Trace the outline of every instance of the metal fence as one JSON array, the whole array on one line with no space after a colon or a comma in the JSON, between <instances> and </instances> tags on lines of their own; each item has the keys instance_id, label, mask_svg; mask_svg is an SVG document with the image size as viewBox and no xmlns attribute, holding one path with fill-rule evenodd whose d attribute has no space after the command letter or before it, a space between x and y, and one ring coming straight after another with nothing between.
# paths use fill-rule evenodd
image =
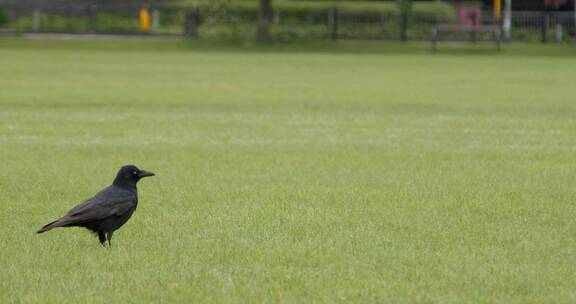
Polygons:
<instances>
[{"instance_id":1,"label":"metal fence","mask_svg":"<svg viewBox=\"0 0 576 304\"><path fill-rule=\"evenodd\" d=\"M113 34L144 34L141 30L139 22L139 15L140 7L132 6L124 6L68 5L55 5L23 6L14 5L10 6L0 6L0 10L6 15L5 22L0 22L0 31L12 33L90 33ZM167 35L171 34L178 35L184 35L183 18L184 11L166 8L158 8L151 11L152 29L148 34Z\"/></svg>"},{"instance_id":2,"label":"metal fence","mask_svg":"<svg viewBox=\"0 0 576 304\"><path fill-rule=\"evenodd\" d=\"M74 33L172 35L187 36L198 39L237 40L252 40L255 36L256 14L230 11L223 7L192 9L159 6L147 9L151 22L150 31L142 32L140 21L142 7L119 5L80 5L68 4L64 5L25 6L21 5L0 6L0 33ZM429 39L433 26L440 24L456 24L460 22L456 16L425 14L411 14L364 12L329 9L306 14L275 10L271 30L273 39L280 41L332 39L361 40L422 40ZM574 14L569 12L512 12L510 39L518 41L566 41L575 35ZM486 11L481 20L482 24L500 24ZM459 33L450 33L445 39L462 39Z\"/></svg>"}]
</instances>

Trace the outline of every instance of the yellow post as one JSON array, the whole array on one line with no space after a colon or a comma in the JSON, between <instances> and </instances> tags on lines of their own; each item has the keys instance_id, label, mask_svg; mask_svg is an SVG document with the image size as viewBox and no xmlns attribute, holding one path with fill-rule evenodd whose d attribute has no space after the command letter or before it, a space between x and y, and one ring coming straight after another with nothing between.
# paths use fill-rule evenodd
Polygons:
<instances>
[{"instance_id":1,"label":"yellow post","mask_svg":"<svg viewBox=\"0 0 576 304\"><path fill-rule=\"evenodd\" d=\"M493 14L497 21L498 20L499 22L501 15L501 0L493 0Z\"/></svg>"},{"instance_id":2,"label":"yellow post","mask_svg":"<svg viewBox=\"0 0 576 304\"><path fill-rule=\"evenodd\" d=\"M144 33L148 33L150 30L151 24L151 20L150 15L147 8L146 7L142 7L139 12L140 30Z\"/></svg>"}]
</instances>

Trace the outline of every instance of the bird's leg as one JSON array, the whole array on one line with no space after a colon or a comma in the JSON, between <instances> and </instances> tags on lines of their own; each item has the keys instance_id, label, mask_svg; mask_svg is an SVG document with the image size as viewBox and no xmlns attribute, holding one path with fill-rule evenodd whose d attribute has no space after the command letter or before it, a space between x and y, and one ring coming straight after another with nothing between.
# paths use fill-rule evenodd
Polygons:
<instances>
[{"instance_id":1,"label":"bird's leg","mask_svg":"<svg viewBox=\"0 0 576 304\"><path fill-rule=\"evenodd\" d=\"M113 233L113 231L109 232L107 232L106 237L107 235L108 245L110 249L111 247L111 241Z\"/></svg>"},{"instance_id":2,"label":"bird's leg","mask_svg":"<svg viewBox=\"0 0 576 304\"><path fill-rule=\"evenodd\" d=\"M102 246L106 247L105 244L106 239L105 234L103 231L98 231L98 234L99 240Z\"/></svg>"}]
</instances>

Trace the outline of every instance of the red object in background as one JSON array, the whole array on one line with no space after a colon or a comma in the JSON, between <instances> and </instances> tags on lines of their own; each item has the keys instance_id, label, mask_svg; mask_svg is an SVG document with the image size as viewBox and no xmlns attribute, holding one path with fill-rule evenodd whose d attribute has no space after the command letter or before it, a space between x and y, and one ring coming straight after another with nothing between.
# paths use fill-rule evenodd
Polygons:
<instances>
[{"instance_id":1,"label":"red object in background","mask_svg":"<svg viewBox=\"0 0 576 304\"><path fill-rule=\"evenodd\" d=\"M567 3L567 0L545 0L544 2L546 7L551 7L558 8L562 5Z\"/></svg>"},{"instance_id":2,"label":"red object in background","mask_svg":"<svg viewBox=\"0 0 576 304\"><path fill-rule=\"evenodd\" d=\"M459 7L459 16L460 22L462 25L469 26L479 26L481 22L482 12L481 8L479 7L468 7L463 6Z\"/></svg>"}]
</instances>

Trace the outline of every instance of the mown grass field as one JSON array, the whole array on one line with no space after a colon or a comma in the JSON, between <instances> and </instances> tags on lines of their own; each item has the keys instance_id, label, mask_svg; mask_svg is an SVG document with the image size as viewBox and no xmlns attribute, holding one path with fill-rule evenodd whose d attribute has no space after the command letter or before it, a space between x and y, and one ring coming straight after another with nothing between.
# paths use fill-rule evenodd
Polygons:
<instances>
[{"instance_id":1,"label":"mown grass field","mask_svg":"<svg viewBox=\"0 0 576 304\"><path fill-rule=\"evenodd\" d=\"M576 299L576 112L574 48L510 47L500 56L486 48L471 55L457 50L431 55L418 45L405 55L397 45L362 53L361 46L305 51L219 50L184 46L174 42L127 43L81 42L27 42L2 39L0 45L0 303L174 303L370 303L574 303ZM58 229L38 236L35 231L111 182L117 168L130 162L158 174L139 183L140 206L130 221L115 234L112 250L103 249L92 235L80 228Z\"/></svg>"}]
</instances>

